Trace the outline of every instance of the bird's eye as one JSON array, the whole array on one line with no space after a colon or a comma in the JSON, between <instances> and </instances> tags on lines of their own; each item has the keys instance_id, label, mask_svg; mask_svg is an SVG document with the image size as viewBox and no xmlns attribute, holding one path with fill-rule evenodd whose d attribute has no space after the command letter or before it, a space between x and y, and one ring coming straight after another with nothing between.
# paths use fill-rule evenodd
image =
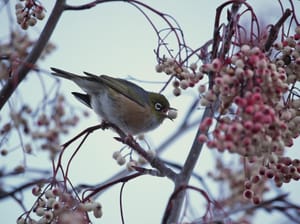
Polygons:
<instances>
[{"instance_id":1,"label":"bird's eye","mask_svg":"<svg viewBox=\"0 0 300 224\"><path fill-rule=\"evenodd\" d=\"M161 111L163 109L163 105L160 103L158 102L154 104L155 110L157 111Z\"/></svg>"}]
</instances>

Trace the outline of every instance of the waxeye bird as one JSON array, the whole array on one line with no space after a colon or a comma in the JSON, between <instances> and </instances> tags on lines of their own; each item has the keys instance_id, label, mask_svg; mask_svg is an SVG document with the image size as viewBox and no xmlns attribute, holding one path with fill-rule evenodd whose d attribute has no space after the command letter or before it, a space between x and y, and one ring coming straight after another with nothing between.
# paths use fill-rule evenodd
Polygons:
<instances>
[{"instance_id":1,"label":"waxeye bird","mask_svg":"<svg viewBox=\"0 0 300 224\"><path fill-rule=\"evenodd\" d=\"M164 120L166 118L172 119L176 117L176 109L170 107L170 104L164 95L158 93L146 91L141 87L133 83L123 79L115 78L105 75L98 76L84 71L85 76L78 75L56 68L51 68L53 75L67 79L68 79L76 83L85 93L72 92L73 95L81 102L95 111L102 119L115 125L127 134L134 135L145 133L158 127Z\"/></svg>"}]
</instances>

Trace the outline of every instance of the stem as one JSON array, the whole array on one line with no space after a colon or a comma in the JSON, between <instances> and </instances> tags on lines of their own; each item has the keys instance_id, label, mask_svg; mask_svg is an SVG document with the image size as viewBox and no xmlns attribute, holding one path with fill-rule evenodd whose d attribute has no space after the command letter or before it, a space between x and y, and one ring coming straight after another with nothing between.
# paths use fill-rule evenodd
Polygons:
<instances>
[{"instance_id":1,"label":"stem","mask_svg":"<svg viewBox=\"0 0 300 224\"><path fill-rule=\"evenodd\" d=\"M123 192L125 185L126 182L123 182L121 188L120 193L120 197L119 199L120 207L121 218L122 224L126 223L125 222L124 217L123 204L122 200Z\"/></svg>"},{"instance_id":2,"label":"stem","mask_svg":"<svg viewBox=\"0 0 300 224\"><path fill-rule=\"evenodd\" d=\"M31 52L26 58L18 67L11 77L6 83L3 87L0 92L0 110L1 110L10 97L28 73L34 66L41 54L45 46L49 40L51 35L52 34L61 15L64 10L65 0L57 0L52 12L40 36L38 40L35 44Z\"/></svg>"}]
</instances>

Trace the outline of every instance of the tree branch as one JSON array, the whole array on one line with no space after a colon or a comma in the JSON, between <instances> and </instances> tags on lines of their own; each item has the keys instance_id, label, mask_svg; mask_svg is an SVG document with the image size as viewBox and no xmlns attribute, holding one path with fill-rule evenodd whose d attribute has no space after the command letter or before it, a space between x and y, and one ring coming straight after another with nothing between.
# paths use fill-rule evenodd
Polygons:
<instances>
[{"instance_id":1,"label":"tree branch","mask_svg":"<svg viewBox=\"0 0 300 224\"><path fill-rule=\"evenodd\" d=\"M275 40L277 39L280 28L282 27L287 18L291 15L292 11L289 9L287 9L282 16L275 25L272 26L269 33L268 38L265 44L264 49L266 51L268 51L271 47Z\"/></svg>"},{"instance_id":2,"label":"tree branch","mask_svg":"<svg viewBox=\"0 0 300 224\"><path fill-rule=\"evenodd\" d=\"M189 154L180 173L177 176L175 184L174 192L176 192L183 186L187 186L191 176L199 157L202 150L203 145L204 144L198 141L198 137L202 132L199 128L194 139L193 144L189 152ZM182 208L185 196L185 190L182 190L173 198L171 202L174 206L173 206L171 211L169 212L165 211L167 212L164 213L169 215L168 222L166 223L177 223L178 219L180 216L180 212ZM210 107L206 107L202 117L202 121L206 118L208 117L212 117L214 109ZM164 219L162 220L165 220L165 216Z\"/></svg>"},{"instance_id":3,"label":"tree branch","mask_svg":"<svg viewBox=\"0 0 300 224\"><path fill-rule=\"evenodd\" d=\"M49 179L45 179L43 178L41 179L33 180L33 181L26 183L18 187L11 191L4 191L2 188L0 191L0 200L10 196L10 197L14 197L15 195L16 194L21 192L26 189L36 185L39 184L45 183L49 182Z\"/></svg>"}]
</instances>

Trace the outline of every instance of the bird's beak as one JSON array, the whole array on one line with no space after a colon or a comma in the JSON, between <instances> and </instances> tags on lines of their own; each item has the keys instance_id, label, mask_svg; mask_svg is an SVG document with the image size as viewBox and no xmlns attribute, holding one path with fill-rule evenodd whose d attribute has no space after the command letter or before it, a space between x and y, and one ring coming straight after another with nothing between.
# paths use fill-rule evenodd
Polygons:
<instances>
[{"instance_id":1,"label":"bird's beak","mask_svg":"<svg viewBox=\"0 0 300 224\"><path fill-rule=\"evenodd\" d=\"M173 108L170 107L167 112L166 114L166 118L167 118L173 121L177 116L177 109Z\"/></svg>"}]
</instances>

